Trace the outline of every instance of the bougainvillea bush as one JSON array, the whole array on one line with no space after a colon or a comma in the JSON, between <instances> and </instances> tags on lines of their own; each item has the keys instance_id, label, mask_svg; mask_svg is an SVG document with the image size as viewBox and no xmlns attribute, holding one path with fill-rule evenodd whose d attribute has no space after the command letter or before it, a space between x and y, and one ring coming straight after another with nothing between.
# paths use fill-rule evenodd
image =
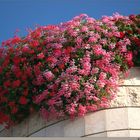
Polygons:
<instances>
[{"instance_id":1,"label":"bougainvillea bush","mask_svg":"<svg viewBox=\"0 0 140 140\"><path fill-rule=\"evenodd\" d=\"M0 124L4 124L8 127L19 123L34 112L40 112L43 118L47 119L54 118L59 118L67 116L72 119L78 116L84 116L86 113L108 107L111 100L115 98L116 93L118 89L118 80L127 70L133 66L140 66L140 16L138 15L123 16L116 13L112 16L104 16L101 20L96 20L84 14L75 17L71 20L65 23L58 25L52 25L37 27L34 31L30 30L26 37L22 37L16 36L2 43L2 47L0 47Z\"/></svg>"}]
</instances>

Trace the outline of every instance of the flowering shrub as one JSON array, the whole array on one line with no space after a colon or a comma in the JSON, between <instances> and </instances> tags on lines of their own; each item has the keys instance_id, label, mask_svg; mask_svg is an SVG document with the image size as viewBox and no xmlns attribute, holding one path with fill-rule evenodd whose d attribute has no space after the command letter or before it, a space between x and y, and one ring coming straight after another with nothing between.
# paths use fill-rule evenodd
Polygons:
<instances>
[{"instance_id":1,"label":"flowering shrub","mask_svg":"<svg viewBox=\"0 0 140 140\"><path fill-rule=\"evenodd\" d=\"M39 111L44 119L68 116L72 119L77 116L84 116L86 112L95 111L102 108L109 107L110 100L114 98L118 88L118 81L120 76L131 67L135 65L140 65L140 34L140 15L123 16L115 13L112 17L105 16L100 20L93 19L84 14L80 14L82 15L74 17L71 21L58 25L53 25L38 27L34 31L30 31L27 36L22 38L17 36L2 43L2 47L0 49L0 124L6 124L6 126L10 126L20 122L34 112Z\"/></svg>"}]
</instances>

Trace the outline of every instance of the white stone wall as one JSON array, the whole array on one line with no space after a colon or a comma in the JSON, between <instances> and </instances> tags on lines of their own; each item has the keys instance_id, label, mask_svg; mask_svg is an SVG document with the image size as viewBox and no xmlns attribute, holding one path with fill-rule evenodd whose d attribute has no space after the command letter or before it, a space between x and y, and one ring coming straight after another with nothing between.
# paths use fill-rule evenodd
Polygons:
<instances>
[{"instance_id":1,"label":"white stone wall","mask_svg":"<svg viewBox=\"0 0 140 140\"><path fill-rule=\"evenodd\" d=\"M83 137L140 137L140 82L140 68L132 68L130 72L130 76L126 79L125 79L124 83L120 82L120 90L117 95L117 98L113 101L111 103L111 108L98 111L94 113L90 113L85 116L86 117L75 119L77 120L72 121L67 119L63 120L57 120L45 122L41 117L39 114L34 114L20 124L8 130L4 129L1 125L0 130L0 136L22 136L35 137L39 136L54 137L70 137L74 136Z\"/></svg>"}]
</instances>

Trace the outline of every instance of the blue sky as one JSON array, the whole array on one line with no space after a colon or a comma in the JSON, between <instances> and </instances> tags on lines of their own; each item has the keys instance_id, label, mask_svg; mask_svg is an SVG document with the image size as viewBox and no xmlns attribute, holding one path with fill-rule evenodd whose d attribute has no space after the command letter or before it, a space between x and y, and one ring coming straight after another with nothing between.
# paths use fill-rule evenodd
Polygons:
<instances>
[{"instance_id":1,"label":"blue sky","mask_svg":"<svg viewBox=\"0 0 140 140\"><path fill-rule=\"evenodd\" d=\"M14 36L14 32L18 29L20 30L19 36L23 36L27 34L26 28L34 28L36 24L43 25L54 24L58 24L69 20L75 16L81 14L81 13L85 13L92 17L97 18L95 19L101 18L102 15L111 15L116 12L120 12L119 13L124 15L135 14L140 14L140 0L0 0L0 43L5 40Z\"/></svg>"}]
</instances>

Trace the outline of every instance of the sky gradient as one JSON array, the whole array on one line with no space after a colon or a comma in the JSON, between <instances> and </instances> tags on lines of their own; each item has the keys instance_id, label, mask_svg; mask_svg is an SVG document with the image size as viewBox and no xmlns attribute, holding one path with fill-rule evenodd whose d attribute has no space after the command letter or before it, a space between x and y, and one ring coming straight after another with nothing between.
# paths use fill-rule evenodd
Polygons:
<instances>
[{"instance_id":1,"label":"sky gradient","mask_svg":"<svg viewBox=\"0 0 140 140\"><path fill-rule=\"evenodd\" d=\"M0 43L5 40L10 38L14 36L15 31L18 29L20 30L19 35L22 36L26 35L27 33L26 29L29 28L35 29L34 28L36 24L40 25L57 24L67 21L78 15L82 13L85 13L94 18L98 19L102 17L104 15L111 15L116 12L117 12L123 15L136 14L140 14L140 0L0 0Z\"/></svg>"}]
</instances>

